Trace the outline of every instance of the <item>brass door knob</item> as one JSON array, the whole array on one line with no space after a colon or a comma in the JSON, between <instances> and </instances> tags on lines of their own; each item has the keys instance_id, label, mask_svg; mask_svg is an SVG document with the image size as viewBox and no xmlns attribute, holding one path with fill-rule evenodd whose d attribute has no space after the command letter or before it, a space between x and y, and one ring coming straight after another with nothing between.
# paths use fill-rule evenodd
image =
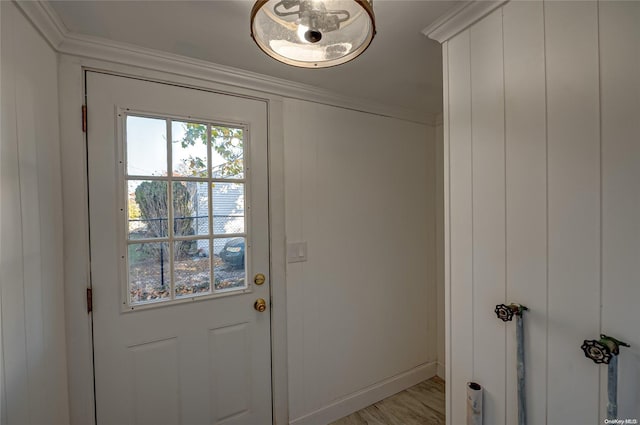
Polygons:
<instances>
[{"instance_id":1,"label":"brass door knob","mask_svg":"<svg viewBox=\"0 0 640 425\"><path fill-rule=\"evenodd\" d=\"M256 300L254 304L254 309L258 311L259 312L264 312L266 309L266 302L264 299L260 298Z\"/></svg>"}]
</instances>

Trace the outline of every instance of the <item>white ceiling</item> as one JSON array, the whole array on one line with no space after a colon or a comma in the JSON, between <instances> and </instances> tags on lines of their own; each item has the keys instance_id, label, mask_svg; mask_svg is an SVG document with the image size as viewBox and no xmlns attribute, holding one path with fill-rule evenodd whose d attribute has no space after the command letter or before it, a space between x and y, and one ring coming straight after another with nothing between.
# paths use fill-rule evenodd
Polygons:
<instances>
[{"instance_id":1,"label":"white ceiling","mask_svg":"<svg viewBox=\"0 0 640 425\"><path fill-rule=\"evenodd\" d=\"M384 104L416 110L423 114L436 114L442 111L442 73L440 45L421 34L421 30L460 3L455 1L407 0L374 0L377 34L368 50L361 56L350 63L327 69L301 69L282 64L268 57L250 39L249 16L253 2L249 0L210 0L206 1L50 1L51 5L62 21L71 32L105 38L246 70L326 89L336 93Z\"/></svg>"}]
</instances>

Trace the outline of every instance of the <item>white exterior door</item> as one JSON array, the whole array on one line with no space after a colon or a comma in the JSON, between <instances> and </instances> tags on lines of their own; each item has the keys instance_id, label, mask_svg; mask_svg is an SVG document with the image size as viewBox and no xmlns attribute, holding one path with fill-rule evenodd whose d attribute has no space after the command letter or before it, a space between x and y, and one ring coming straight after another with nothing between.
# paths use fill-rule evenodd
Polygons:
<instances>
[{"instance_id":1,"label":"white exterior door","mask_svg":"<svg viewBox=\"0 0 640 425\"><path fill-rule=\"evenodd\" d=\"M271 424L271 399L267 163L267 106L262 101L87 71L88 156L96 409L98 424ZM266 300L266 311L260 313L253 304L259 299ZM257 273L266 276L263 284L253 283Z\"/></svg>"}]
</instances>

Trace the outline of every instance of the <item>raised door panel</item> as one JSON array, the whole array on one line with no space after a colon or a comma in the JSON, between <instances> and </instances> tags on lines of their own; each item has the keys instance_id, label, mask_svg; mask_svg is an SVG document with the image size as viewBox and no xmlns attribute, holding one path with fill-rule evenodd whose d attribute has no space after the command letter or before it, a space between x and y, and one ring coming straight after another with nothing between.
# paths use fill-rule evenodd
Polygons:
<instances>
[{"instance_id":1,"label":"raised door panel","mask_svg":"<svg viewBox=\"0 0 640 425\"><path fill-rule=\"evenodd\" d=\"M132 402L132 419L130 423L156 425L168 425L180 423L180 408L178 366L178 345L177 338L169 338L163 340L148 342L128 347L128 360L132 367L133 373L129 375L130 381L127 386Z\"/></svg>"},{"instance_id":2,"label":"raised door panel","mask_svg":"<svg viewBox=\"0 0 640 425\"><path fill-rule=\"evenodd\" d=\"M209 369L210 377L209 381L213 387L211 391L212 400L210 400L211 416L216 423L245 414L250 409L251 381L251 354L252 350L249 323L241 323L235 325L209 330Z\"/></svg>"}]
</instances>

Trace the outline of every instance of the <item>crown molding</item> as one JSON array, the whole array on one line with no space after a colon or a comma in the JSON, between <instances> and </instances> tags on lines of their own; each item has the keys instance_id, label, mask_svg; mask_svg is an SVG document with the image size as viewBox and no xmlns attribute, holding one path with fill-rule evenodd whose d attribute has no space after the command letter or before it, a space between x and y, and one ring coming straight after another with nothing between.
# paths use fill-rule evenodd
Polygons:
<instances>
[{"instance_id":1,"label":"crown molding","mask_svg":"<svg viewBox=\"0 0 640 425\"><path fill-rule=\"evenodd\" d=\"M341 107L425 124L433 119L414 110L378 104L371 101L349 97L316 87L222 65L178 55L95 37L69 33L58 49L61 53L84 58L100 60L152 70L160 70L171 73L223 84L232 87L247 89L272 95L292 98Z\"/></svg>"},{"instance_id":2,"label":"crown molding","mask_svg":"<svg viewBox=\"0 0 640 425\"><path fill-rule=\"evenodd\" d=\"M486 16L494 10L506 3L509 0L472 0L466 2L455 8L435 21L421 32L426 36L441 43L445 42L451 38Z\"/></svg>"},{"instance_id":3,"label":"crown molding","mask_svg":"<svg viewBox=\"0 0 640 425\"><path fill-rule=\"evenodd\" d=\"M49 4L41 1L14 1L18 7L41 34L54 50L58 51L60 46L67 36L69 31Z\"/></svg>"},{"instance_id":4,"label":"crown molding","mask_svg":"<svg viewBox=\"0 0 640 425\"><path fill-rule=\"evenodd\" d=\"M218 83L233 87L251 90L271 95L309 101L429 125L433 125L436 114L425 114L417 110L384 104L363 99L346 96L327 90L270 76L221 65L210 62L101 38L70 32L47 1L15 1L18 6L48 42L58 53L132 66L149 70L160 70L170 73Z\"/></svg>"}]
</instances>

